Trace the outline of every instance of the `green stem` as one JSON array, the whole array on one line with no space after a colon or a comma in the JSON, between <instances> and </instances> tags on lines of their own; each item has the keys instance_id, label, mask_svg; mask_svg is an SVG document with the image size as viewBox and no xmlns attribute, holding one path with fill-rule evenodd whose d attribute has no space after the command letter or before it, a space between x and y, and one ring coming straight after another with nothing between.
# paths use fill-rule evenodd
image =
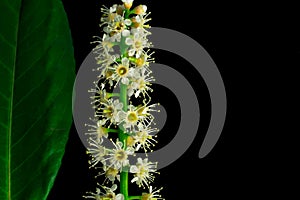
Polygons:
<instances>
[{"instance_id":1,"label":"green stem","mask_svg":"<svg viewBox=\"0 0 300 200\"><path fill-rule=\"evenodd\" d=\"M140 196L129 196L128 199L131 200L141 200L143 198Z\"/></svg>"},{"instance_id":2,"label":"green stem","mask_svg":"<svg viewBox=\"0 0 300 200\"><path fill-rule=\"evenodd\" d=\"M107 128L106 130L111 133L119 133L119 130L117 129L113 129Z\"/></svg>"},{"instance_id":3,"label":"green stem","mask_svg":"<svg viewBox=\"0 0 300 200\"><path fill-rule=\"evenodd\" d=\"M127 10L126 8L124 18L127 19L129 19L130 14L132 14L132 10L131 12L128 8Z\"/></svg>"},{"instance_id":4,"label":"green stem","mask_svg":"<svg viewBox=\"0 0 300 200\"><path fill-rule=\"evenodd\" d=\"M126 38L122 36L121 35L120 48L121 55L122 57L126 56L127 51L128 47L125 42L125 40Z\"/></svg>"},{"instance_id":5,"label":"green stem","mask_svg":"<svg viewBox=\"0 0 300 200\"><path fill-rule=\"evenodd\" d=\"M121 95L118 93L107 93L108 98L113 97L119 97Z\"/></svg>"},{"instance_id":6,"label":"green stem","mask_svg":"<svg viewBox=\"0 0 300 200\"><path fill-rule=\"evenodd\" d=\"M122 171L120 177L120 191L124 196L124 200L128 200L128 172L126 171ZM120 102L123 103L123 109L126 113L127 109L127 85L125 85L121 83L120 86ZM126 142L127 140L127 134L125 133L124 132L123 128L120 128L119 135L119 139L123 144L125 150L127 146ZM121 125L122 127L122 124Z\"/></svg>"}]
</instances>

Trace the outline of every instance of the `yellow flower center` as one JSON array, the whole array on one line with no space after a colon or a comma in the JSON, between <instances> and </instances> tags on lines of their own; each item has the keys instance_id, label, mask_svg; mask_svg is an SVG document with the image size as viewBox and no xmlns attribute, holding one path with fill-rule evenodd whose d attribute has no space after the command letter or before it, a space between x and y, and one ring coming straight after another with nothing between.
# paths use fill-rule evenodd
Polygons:
<instances>
[{"instance_id":1,"label":"yellow flower center","mask_svg":"<svg viewBox=\"0 0 300 200\"><path fill-rule=\"evenodd\" d=\"M127 159L128 156L127 155L123 149L119 150L115 153L115 159L119 161L123 161Z\"/></svg>"},{"instance_id":2,"label":"yellow flower center","mask_svg":"<svg viewBox=\"0 0 300 200\"><path fill-rule=\"evenodd\" d=\"M133 146L135 144L135 140L132 136L128 136L127 139L126 144L127 142L127 146Z\"/></svg>"},{"instance_id":3,"label":"yellow flower center","mask_svg":"<svg viewBox=\"0 0 300 200\"><path fill-rule=\"evenodd\" d=\"M145 59L141 57L137 59L136 60L136 64L138 67L142 67L145 63Z\"/></svg>"},{"instance_id":4,"label":"yellow flower center","mask_svg":"<svg viewBox=\"0 0 300 200\"><path fill-rule=\"evenodd\" d=\"M139 49L142 47L142 42L139 40L135 42L135 46L138 50Z\"/></svg>"},{"instance_id":5,"label":"yellow flower center","mask_svg":"<svg viewBox=\"0 0 300 200\"><path fill-rule=\"evenodd\" d=\"M128 67L121 65L120 64L116 71L118 75L122 77L123 76L125 76L128 72Z\"/></svg>"},{"instance_id":6,"label":"yellow flower center","mask_svg":"<svg viewBox=\"0 0 300 200\"><path fill-rule=\"evenodd\" d=\"M139 142L143 144L147 141L148 138L152 136L149 136L147 132L145 131L140 131L142 132L138 132L137 135L139 138Z\"/></svg>"},{"instance_id":7,"label":"yellow flower center","mask_svg":"<svg viewBox=\"0 0 300 200\"><path fill-rule=\"evenodd\" d=\"M125 24L122 22L116 22L114 29L119 32L122 32L120 31L124 30Z\"/></svg>"},{"instance_id":8,"label":"yellow flower center","mask_svg":"<svg viewBox=\"0 0 300 200\"><path fill-rule=\"evenodd\" d=\"M106 174L105 172L106 176L113 176L114 177L118 175L118 170L113 168L109 168L106 172Z\"/></svg>"},{"instance_id":9,"label":"yellow flower center","mask_svg":"<svg viewBox=\"0 0 300 200\"><path fill-rule=\"evenodd\" d=\"M128 121L131 122L136 122L138 120L138 116L137 116L136 112L130 112L127 116Z\"/></svg>"},{"instance_id":10,"label":"yellow flower center","mask_svg":"<svg viewBox=\"0 0 300 200\"><path fill-rule=\"evenodd\" d=\"M106 117L111 118L113 115L114 110L112 106L109 106L103 111Z\"/></svg>"},{"instance_id":11,"label":"yellow flower center","mask_svg":"<svg viewBox=\"0 0 300 200\"><path fill-rule=\"evenodd\" d=\"M108 133L106 132L106 128L105 128L101 126L97 128L97 133L99 137L100 138L104 136L107 136Z\"/></svg>"}]
</instances>

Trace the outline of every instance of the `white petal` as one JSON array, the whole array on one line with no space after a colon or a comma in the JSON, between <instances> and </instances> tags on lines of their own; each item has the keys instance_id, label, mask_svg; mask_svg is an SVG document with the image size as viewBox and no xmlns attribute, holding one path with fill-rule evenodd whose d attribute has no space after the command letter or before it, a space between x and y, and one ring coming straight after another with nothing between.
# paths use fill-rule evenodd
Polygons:
<instances>
[{"instance_id":1,"label":"white petal","mask_svg":"<svg viewBox=\"0 0 300 200\"><path fill-rule=\"evenodd\" d=\"M119 194L117 195L116 195L115 199L118 200L124 200L124 198L123 194Z\"/></svg>"},{"instance_id":2,"label":"white petal","mask_svg":"<svg viewBox=\"0 0 300 200\"><path fill-rule=\"evenodd\" d=\"M129 160L125 160L124 162L123 160L123 166L128 166L129 164Z\"/></svg>"},{"instance_id":3,"label":"white petal","mask_svg":"<svg viewBox=\"0 0 300 200\"><path fill-rule=\"evenodd\" d=\"M124 21L125 25L130 26L132 22L130 21L132 20L127 19Z\"/></svg>"},{"instance_id":4,"label":"white petal","mask_svg":"<svg viewBox=\"0 0 300 200\"><path fill-rule=\"evenodd\" d=\"M135 18L136 22L139 23L141 22L141 17L137 15Z\"/></svg>"},{"instance_id":5,"label":"white petal","mask_svg":"<svg viewBox=\"0 0 300 200\"><path fill-rule=\"evenodd\" d=\"M123 144L121 141L119 141L115 144L118 146L121 148L122 148Z\"/></svg>"},{"instance_id":6,"label":"white petal","mask_svg":"<svg viewBox=\"0 0 300 200\"><path fill-rule=\"evenodd\" d=\"M133 147L127 147L126 153L129 155L130 155L134 154L135 150Z\"/></svg>"},{"instance_id":7,"label":"white petal","mask_svg":"<svg viewBox=\"0 0 300 200\"><path fill-rule=\"evenodd\" d=\"M125 44L130 46L131 45L132 45L134 41L133 40L132 38L128 37L127 37L125 41Z\"/></svg>"},{"instance_id":8,"label":"white petal","mask_svg":"<svg viewBox=\"0 0 300 200\"><path fill-rule=\"evenodd\" d=\"M129 59L126 57L122 58L122 61L121 61L124 66L128 66L129 64Z\"/></svg>"},{"instance_id":9,"label":"white petal","mask_svg":"<svg viewBox=\"0 0 300 200\"><path fill-rule=\"evenodd\" d=\"M141 146L141 144L139 143L136 148L137 152L140 148Z\"/></svg>"},{"instance_id":10,"label":"white petal","mask_svg":"<svg viewBox=\"0 0 300 200\"><path fill-rule=\"evenodd\" d=\"M111 7L110 8L110 13L112 13L116 11L117 5L116 4Z\"/></svg>"},{"instance_id":11,"label":"white petal","mask_svg":"<svg viewBox=\"0 0 300 200\"><path fill-rule=\"evenodd\" d=\"M138 177L134 177L131 181L132 184L133 182L138 181Z\"/></svg>"},{"instance_id":12,"label":"white petal","mask_svg":"<svg viewBox=\"0 0 300 200\"><path fill-rule=\"evenodd\" d=\"M140 58L140 57L142 54L142 50L138 50L140 51L137 51L136 58Z\"/></svg>"},{"instance_id":13,"label":"white petal","mask_svg":"<svg viewBox=\"0 0 300 200\"><path fill-rule=\"evenodd\" d=\"M130 84L129 83L129 79L127 78L122 78L121 82L126 85Z\"/></svg>"},{"instance_id":14,"label":"white petal","mask_svg":"<svg viewBox=\"0 0 300 200\"><path fill-rule=\"evenodd\" d=\"M128 96L131 97L132 96L134 92L132 88L129 88L128 91Z\"/></svg>"},{"instance_id":15,"label":"white petal","mask_svg":"<svg viewBox=\"0 0 300 200\"><path fill-rule=\"evenodd\" d=\"M140 93L140 90L138 90L135 94L135 98L139 98L138 97Z\"/></svg>"},{"instance_id":16,"label":"white petal","mask_svg":"<svg viewBox=\"0 0 300 200\"><path fill-rule=\"evenodd\" d=\"M128 37L130 35L130 31L128 30L123 30L122 33L123 38L124 37Z\"/></svg>"},{"instance_id":17,"label":"white petal","mask_svg":"<svg viewBox=\"0 0 300 200\"><path fill-rule=\"evenodd\" d=\"M135 49L130 49L128 52L129 57L130 56L133 56L135 53Z\"/></svg>"},{"instance_id":18,"label":"white petal","mask_svg":"<svg viewBox=\"0 0 300 200\"><path fill-rule=\"evenodd\" d=\"M130 172L133 173L137 173L138 171L138 170L137 166L133 165L130 167Z\"/></svg>"},{"instance_id":19,"label":"white petal","mask_svg":"<svg viewBox=\"0 0 300 200\"><path fill-rule=\"evenodd\" d=\"M137 39L135 40L139 39L139 33L137 32L138 33L134 33L134 39Z\"/></svg>"},{"instance_id":20,"label":"white petal","mask_svg":"<svg viewBox=\"0 0 300 200\"><path fill-rule=\"evenodd\" d=\"M116 105L115 108L119 110L123 108L123 103L120 103Z\"/></svg>"},{"instance_id":21,"label":"white petal","mask_svg":"<svg viewBox=\"0 0 300 200\"><path fill-rule=\"evenodd\" d=\"M111 190L111 191L115 191L117 189L117 185L116 184L112 185Z\"/></svg>"},{"instance_id":22,"label":"white petal","mask_svg":"<svg viewBox=\"0 0 300 200\"><path fill-rule=\"evenodd\" d=\"M143 161L142 158L138 157L140 158L137 158L137 162L142 164Z\"/></svg>"},{"instance_id":23,"label":"white petal","mask_svg":"<svg viewBox=\"0 0 300 200\"><path fill-rule=\"evenodd\" d=\"M138 88L139 84L135 82L133 82L132 85L133 88Z\"/></svg>"},{"instance_id":24,"label":"white petal","mask_svg":"<svg viewBox=\"0 0 300 200\"><path fill-rule=\"evenodd\" d=\"M145 13L147 10L147 6L145 5L143 5L143 9Z\"/></svg>"}]
</instances>

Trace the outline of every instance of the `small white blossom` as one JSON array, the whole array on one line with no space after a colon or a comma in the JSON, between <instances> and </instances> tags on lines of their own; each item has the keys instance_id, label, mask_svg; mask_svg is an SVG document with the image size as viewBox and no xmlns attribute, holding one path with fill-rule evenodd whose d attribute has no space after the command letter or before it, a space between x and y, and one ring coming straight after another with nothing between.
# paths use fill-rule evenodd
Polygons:
<instances>
[{"instance_id":1,"label":"small white blossom","mask_svg":"<svg viewBox=\"0 0 300 200\"><path fill-rule=\"evenodd\" d=\"M89 191L87 196L83 196L84 198L100 200L124 200L124 195L122 194L115 194L115 190L117 189L117 185L115 184L110 188L105 186L101 186L105 191L105 193L101 192L102 191L98 188L96 188L96 193L90 192Z\"/></svg>"},{"instance_id":2,"label":"small white blossom","mask_svg":"<svg viewBox=\"0 0 300 200\"><path fill-rule=\"evenodd\" d=\"M139 159L138 157L136 165L132 165L130 168L130 172L133 173L134 173L134 177L131 181L132 183L135 182L140 187L144 187L145 184L148 188L149 187L149 183L153 182L154 178L153 173L156 172L157 164L158 163L153 163L148 161L148 158L145 158L143 161L140 157Z\"/></svg>"},{"instance_id":3,"label":"small white blossom","mask_svg":"<svg viewBox=\"0 0 300 200\"><path fill-rule=\"evenodd\" d=\"M132 136L134 140L134 144L136 148L137 152L141 147L143 149L145 153L149 150L151 150L151 146L152 147L156 145L154 144L158 142L153 138L157 136L153 134L159 130L156 128L151 128L149 123L147 126L141 125L143 124L138 124L138 131L134 134Z\"/></svg>"},{"instance_id":4,"label":"small white blossom","mask_svg":"<svg viewBox=\"0 0 300 200\"><path fill-rule=\"evenodd\" d=\"M135 28L137 29L132 29L131 31L133 35L132 37L127 37L125 41L126 45L130 46L128 53L129 56L134 56L134 54L136 58L139 58L144 52L144 48L149 48L151 45L148 41L144 32L141 28Z\"/></svg>"},{"instance_id":5,"label":"small white blossom","mask_svg":"<svg viewBox=\"0 0 300 200\"><path fill-rule=\"evenodd\" d=\"M141 73L136 73L135 77L134 75L132 81L128 88L128 96L131 97L134 93L134 95L136 98L141 94L142 94L144 98L149 97L148 91L152 92L153 90L149 87L151 86L151 82L155 81L154 77L149 75L153 72L149 71L146 71L146 68L142 68L142 69L138 71Z\"/></svg>"},{"instance_id":6,"label":"small white blossom","mask_svg":"<svg viewBox=\"0 0 300 200\"><path fill-rule=\"evenodd\" d=\"M100 103L100 107L98 109L95 114L95 117L100 117L105 123L108 122L109 122L108 126L109 128L112 124L116 124L118 123L120 119L119 117L119 113L122 109L123 107L123 103L119 102L119 100L118 99L114 100L115 99L108 99L110 100L105 100L105 101Z\"/></svg>"},{"instance_id":7,"label":"small white blossom","mask_svg":"<svg viewBox=\"0 0 300 200\"><path fill-rule=\"evenodd\" d=\"M163 188L158 189L154 188L154 190L151 185L149 188L149 193L143 193L142 196L142 200L163 200L165 199L160 196L162 195L159 195L159 193Z\"/></svg>"},{"instance_id":8,"label":"small white blossom","mask_svg":"<svg viewBox=\"0 0 300 200\"><path fill-rule=\"evenodd\" d=\"M123 3L129 3L127 4L132 3L133 3L134 0L122 0Z\"/></svg>"},{"instance_id":9,"label":"small white blossom","mask_svg":"<svg viewBox=\"0 0 300 200\"><path fill-rule=\"evenodd\" d=\"M115 149L109 149L107 154L107 158L105 158L106 161L107 159L110 163L109 167L113 167L115 169L122 171L123 167L127 167L129 166L129 162L128 157L129 156L134 154L134 148L130 147L127 147L125 150L123 147L123 143L119 141L118 140L115 144L112 140L112 142L115 147Z\"/></svg>"},{"instance_id":10,"label":"small white blossom","mask_svg":"<svg viewBox=\"0 0 300 200\"><path fill-rule=\"evenodd\" d=\"M130 78L133 74L134 72L134 68L130 68L129 63L130 65L129 59L125 57L122 59L120 64L117 64L112 67L109 68L113 70L113 73L111 79L114 81L116 81L116 86L119 82L120 80L122 84L128 85L130 82Z\"/></svg>"},{"instance_id":11,"label":"small white blossom","mask_svg":"<svg viewBox=\"0 0 300 200\"><path fill-rule=\"evenodd\" d=\"M90 167L95 167L99 162L103 164L104 158L107 154L107 149L103 146L102 146L100 141L98 140L94 140L93 138L89 138L88 143L89 141L89 147L87 148L87 152L89 155L90 153L92 157L89 163L92 166Z\"/></svg>"},{"instance_id":12,"label":"small white blossom","mask_svg":"<svg viewBox=\"0 0 300 200\"><path fill-rule=\"evenodd\" d=\"M93 138L94 138L101 143L103 142L103 137L106 138L108 137L108 133L107 128L104 127L105 123L105 121L103 120L98 120L96 123L96 125L85 124L85 126L91 127L89 128L87 133L84 134L89 135Z\"/></svg>"}]
</instances>

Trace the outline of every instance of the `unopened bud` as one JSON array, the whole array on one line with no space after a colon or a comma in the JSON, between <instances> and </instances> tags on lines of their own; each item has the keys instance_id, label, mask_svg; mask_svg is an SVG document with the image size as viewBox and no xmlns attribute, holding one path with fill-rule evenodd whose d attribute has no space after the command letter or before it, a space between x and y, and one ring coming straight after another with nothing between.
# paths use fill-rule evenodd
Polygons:
<instances>
[{"instance_id":1,"label":"unopened bud","mask_svg":"<svg viewBox=\"0 0 300 200\"><path fill-rule=\"evenodd\" d=\"M141 15L145 14L147 10L147 6L145 5L140 5L134 8L134 14Z\"/></svg>"},{"instance_id":2,"label":"unopened bud","mask_svg":"<svg viewBox=\"0 0 300 200\"><path fill-rule=\"evenodd\" d=\"M132 7L133 1L134 0L122 0L123 4L124 2L124 6L126 9L130 9Z\"/></svg>"}]
</instances>

